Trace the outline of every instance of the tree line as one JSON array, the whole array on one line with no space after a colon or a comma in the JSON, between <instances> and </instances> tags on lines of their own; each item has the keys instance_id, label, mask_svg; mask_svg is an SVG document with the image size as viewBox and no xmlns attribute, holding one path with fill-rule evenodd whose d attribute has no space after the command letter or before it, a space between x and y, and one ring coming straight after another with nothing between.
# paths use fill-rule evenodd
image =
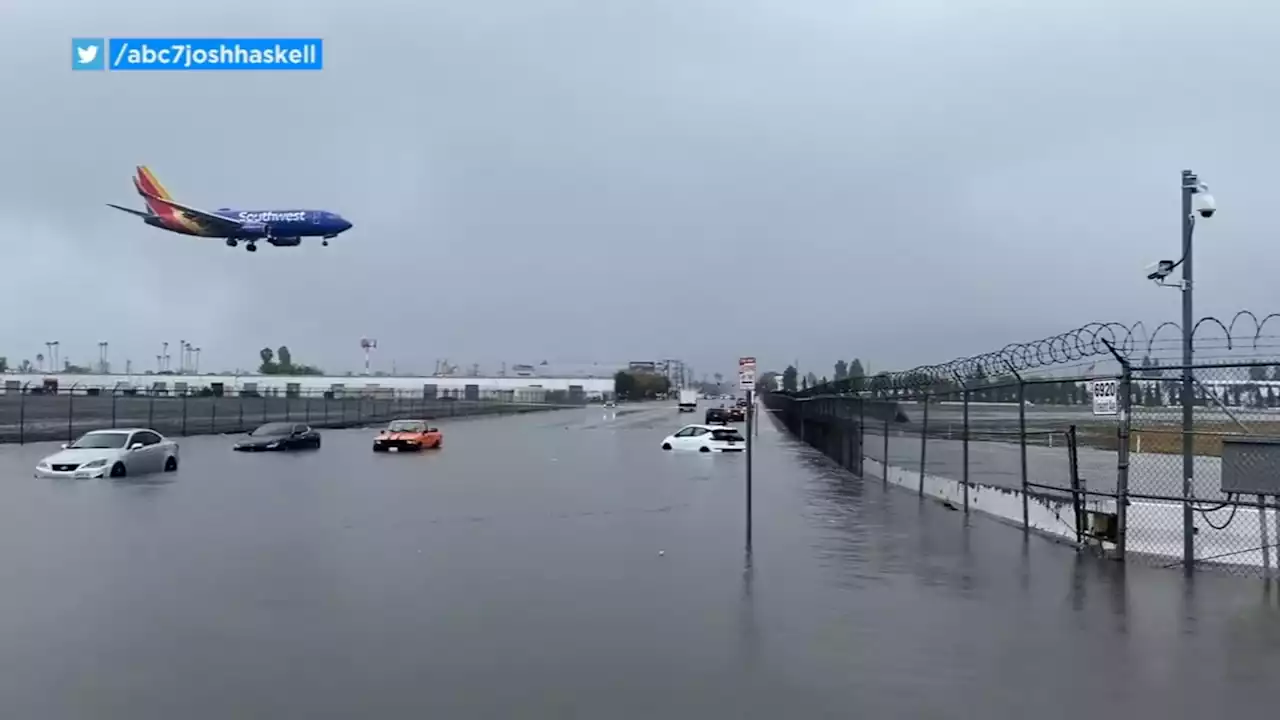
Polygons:
<instances>
[{"instance_id":1,"label":"tree line","mask_svg":"<svg viewBox=\"0 0 1280 720\"><path fill-rule=\"evenodd\" d=\"M265 347L260 350L259 355L261 362L259 366L259 373L265 375L316 376L325 374L320 368L311 365L295 363L287 346L282 345L275 352L269 347Z\"/></svg>"},{"instance_id":2,"label":"tree line","mask_svg":"<svg viewBox=\"0 0 1280 720\"><path fill-rule=\"evenodd\" d=\"M616 373L614 377L614 393L618 400L636 400L655 399L670 392L670 380L664 376L656 373L622 370Z\"/></svg>"}]
</instances>

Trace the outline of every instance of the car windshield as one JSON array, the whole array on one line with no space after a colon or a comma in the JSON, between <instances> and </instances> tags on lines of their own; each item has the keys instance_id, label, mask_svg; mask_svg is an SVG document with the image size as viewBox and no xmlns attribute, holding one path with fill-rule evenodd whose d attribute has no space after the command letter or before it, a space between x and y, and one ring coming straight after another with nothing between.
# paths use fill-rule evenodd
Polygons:
<instances>
[{"instance_id":1,"label":"car windshield","mask_svg":"<svg viewBox=\"0 0 1280 720\"><path fill-rule=\"evenodd\" d=\"M390 432L425 432L426 428L424 423L416 421L393 421L388 428Z\"/></svg>"},{"instance_id":2,"label":"car windshield","mask_svg":"<svg viewBox=\"0 0 1280 720\"><path fill-rule=\"evenodd\" d=\"M251 436L261 437L266 436L281 436L290 434L293 426L286 423L269 423L254 430L251 434Z\"/></svg>"},{"instance_id":3,"label":"car windshield","mask_svg":"<svg viewBox=\"0 0 1280 720\"><path fill-rule=\"evenodd\" d=\"M96 449L123 448L129 437L129 433L117 432L87 433L69 447L76 449Z\"/></svg>"}]
</instances>

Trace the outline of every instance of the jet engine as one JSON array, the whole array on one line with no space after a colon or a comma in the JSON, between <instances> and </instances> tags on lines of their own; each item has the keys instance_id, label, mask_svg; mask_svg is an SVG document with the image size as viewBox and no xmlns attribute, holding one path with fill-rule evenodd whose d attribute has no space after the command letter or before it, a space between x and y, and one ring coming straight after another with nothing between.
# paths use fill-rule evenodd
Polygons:
<instances>
[{"instance_id":1,"label":"jet engine","mask_svg":"<svg viewBox=\"0 0 1280 720\"><path fill-rule=\"evenodd\" d=\"M301 241L301 237L271 237L267 239L270 244L281 247L294 246L300 245Z\"/></svg>"}]
</instances>

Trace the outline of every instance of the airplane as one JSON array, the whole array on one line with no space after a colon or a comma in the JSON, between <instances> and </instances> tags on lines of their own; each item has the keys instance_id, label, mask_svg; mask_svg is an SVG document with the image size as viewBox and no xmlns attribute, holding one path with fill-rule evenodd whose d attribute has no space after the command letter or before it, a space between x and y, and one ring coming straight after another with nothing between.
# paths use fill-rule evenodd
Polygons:
<instances>
[{"instance_id":1,"label":"airplane","mask_svg":"<svg viewBox=\"0 0 1280 720\"><path fill-rule=\"evenodd\" d=\"M257 252L256 242L261 240L278 247L299 246L303 237L321 237L323 246L329 246L329 240L354 227L337 213L320 210L252 210L246 211L223 208L210 212L176 202L146 166L138 166L133 181L149 210L144 212L108 203L108 206L142 218L146 224L176 233L191 236L224 238L226 245L233 248L243 241L248 252Z\"/></svg>"}]
</instances>

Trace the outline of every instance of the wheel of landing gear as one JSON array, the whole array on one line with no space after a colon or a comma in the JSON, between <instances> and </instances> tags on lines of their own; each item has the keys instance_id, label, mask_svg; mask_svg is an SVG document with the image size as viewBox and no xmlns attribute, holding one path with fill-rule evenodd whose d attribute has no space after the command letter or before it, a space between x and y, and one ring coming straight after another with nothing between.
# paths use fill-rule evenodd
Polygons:
<instances>
[{"instance_id":1,"label":"wheel of landing gear","mask_svg":"<svg viewBox=\"0 0 1280 720\"><path fill-rule=\"evenodd\" d=\"M251 243L247 245L246 246L246 250L249 252L256 252L257 249L256 244Z\"/></svg>"},{"instance_id":2,"label":"wheel of landing gear","mask_svg":"<svg viewBox=\"0 0 1280 720\"><path fill-rule=\"evenodd\" d=\"M322 246L327 246L329 245L329 241L327 240L323 240L322 242Z\"/></svg>"},{"instance_id":3,"label":"wheel of landing gear","mask_svg":"<svg viewBox=\"0 0 1280 720\"><path fill-rule=\"evenodd\" d=\"M228 238L224 241L226 245L233 248L237 246L237 241L232 238Z\"/></svg>"}]
</instances>

